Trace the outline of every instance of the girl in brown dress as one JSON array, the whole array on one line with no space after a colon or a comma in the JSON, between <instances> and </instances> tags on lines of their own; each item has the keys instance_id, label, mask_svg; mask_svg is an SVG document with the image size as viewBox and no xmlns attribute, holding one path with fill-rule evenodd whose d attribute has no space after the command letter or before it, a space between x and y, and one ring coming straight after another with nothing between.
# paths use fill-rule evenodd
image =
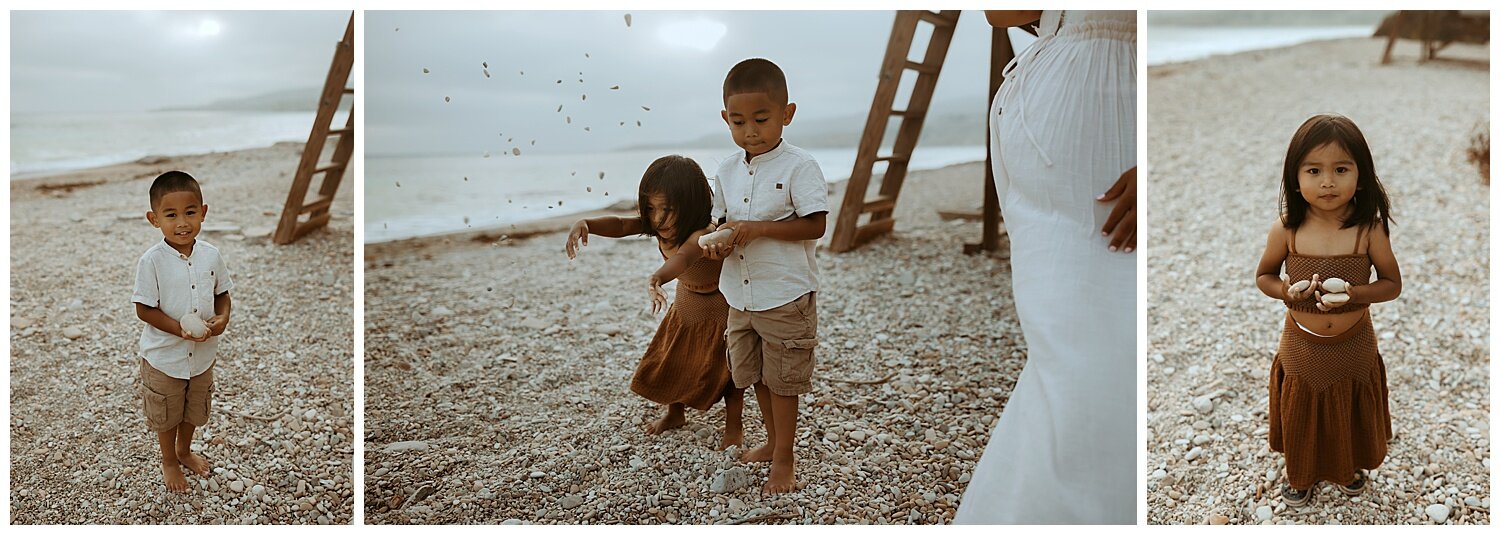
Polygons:
<instances>
[{"instance_id":1,"label":"girl in brown dress","mask_svg":"<svg viewBox=\"0 0 1500 535\"><path fill-rule=\"evenodd\" d=\"M639 186L639 218L600 217L580 220L573 225L564 251L573 259L580 242L586 246L589 234L616 238L641 234L654 237L665 263L649 277L647 288L654 312L665 306L668 310L636 370L630 389L644 398L666 406L666 413L646 429L654 435L685 424L685 406L706 411L723 398L726 409L726 427L718 449L742 444L743 390L735 389L730 378L724 334L727 326L728 304L717 288L722 261L704 258L697 239L715 229L710 220L713 194L699 165L690 159L676 155L659 158L648 167ZM677 279L676 298L669 305L661 285Z\"/></svg>"},{"instance_id":2,"label":"girl in brown dress","mask_svg":"<svg viewBox=\"0 0 1500 535\"><path fill-rule=\"evenodd\" d=\"M1370 150L1360 130L1345 116L1328 114L1311 117L1293 135L1284 164L1281 194L1281 215L1270 229L1265 251L1259 263L1256 282L1262 293L1285 302L1288 312L1270 375L1269 446L1285 456L1287 481L1281 495L1292 506L1307 504L1318 481L1328 481L1350 497L1361 494L1368 484L1364 471L1380 466L1386 454L1386 444L1392 435L1385 370L1369 314L1369 304L1394 300L1401 292L1400 274L1389 237L1389 201L1375 171Z\"/></svg>"}]
</instances>

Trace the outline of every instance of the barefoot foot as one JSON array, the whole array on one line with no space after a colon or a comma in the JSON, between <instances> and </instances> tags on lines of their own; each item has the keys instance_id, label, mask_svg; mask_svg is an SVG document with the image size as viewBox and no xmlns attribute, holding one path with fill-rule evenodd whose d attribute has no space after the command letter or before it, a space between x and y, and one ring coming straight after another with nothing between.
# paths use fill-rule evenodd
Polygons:
<instances>
[{"instance_id":1,"label":"barefoot foot","mask_svg":"<svg viewBox=\"0 0 1500 535\"><path fill-rule=\"evenodd\" d=\"M190 452L177 451L177 454L180 464L199 476L208 476L211 466L206 460Z\"/></svg>"},{"instance_id":2,"label":"barefoot foot","mask_svg":"<svg viewBox=\"0 0 1500 535\"><path fill-rule=\"evenodd\" d=\"M180 469L175 464L163 463L162 467L164 475L165 485L170 492L182 494L187 492L188 486L184 475Z\"/></svg>"},{"instance_id":3,"label":"barefoot foot","mask_svg":"<svg viewBox=\"0 0 1500 535\"><path fill-rule=\"evenodd\" d=\"M716 449L720 451L725 450L732 446L743 446L743 429L726 429L717 448Z\"/></svg>"},{"instance_id":4,"label":"barefoot foot","mask_svg":"<svg viewBox=\"0 0 1500 535\"><path fill-rule=\"evenodd\" d=\"M660 434L666 431L680 427L685 426L685 417L683 412L670 410L667 413L648 427L647 432L652 435Z\"/></svg>"},{"instance_id":5,"label":"barefoot foot","mask_svg":"<svg viewBox=\"0 0 1500 535\"><path fill-rule=\"evenodd\" d=\"M768 443L760 447L746 451L739 457L742 462L768 462L772 460L773 456L772 444Z\"/></svg>"},{"instance_id":6,"label":"barefoot foot","mask_svg":"<svg viewBox=\"0 0 1500 535\"><path fill-rule=\"evenodd\" d=\"M767 483L762 488L763 493L768 494L773 494L793 492L796 488L796 482L794 474L794 466L795 458L784 462L780 461L773 461Z\"/></svg>"}]
</instances>

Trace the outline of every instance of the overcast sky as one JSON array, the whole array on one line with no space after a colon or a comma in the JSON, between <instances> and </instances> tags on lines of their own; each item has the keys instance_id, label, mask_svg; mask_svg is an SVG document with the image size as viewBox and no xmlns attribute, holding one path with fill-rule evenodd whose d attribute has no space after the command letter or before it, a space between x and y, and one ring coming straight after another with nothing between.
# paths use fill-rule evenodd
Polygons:
<instances>
[{"instance_id":1,"label":"overcast sky","mask_svg":"<svg viewBox=\"0 0 1500 535\"><path fill-rule=\"evenodd\" d=\"M365 121L367 154L459 153L518 148L535 152L583 152L644 143L689 140L707 134L728 133L720 118L722 77L735 62L752 56L772 59L788 74L791 98L798 104L797 122L850 115L862 118L849 126L859 130L869 109L894 18L891 11L835 12L688 12L634 11L629 28L621 11L525 12L365 12ZM935 100L971 97L976 113L983 113L989 65L989 27L978 11L963 14L938 84Z\"/></svg>"},{"instance_id":2,"label":"overcast sky","mask_svg":"<svg viewBox=\"0 0 1500 535\"><path fill-rule=\"evenodd\" d=\"M288 89L323 86L336 43L342 38L350 14L346 11L123 12L79 11L53 12L11 11L11 104L14 113L49 112L132 111L205 104L219 99L244 97Z\"/></svg>"}]
</instances>

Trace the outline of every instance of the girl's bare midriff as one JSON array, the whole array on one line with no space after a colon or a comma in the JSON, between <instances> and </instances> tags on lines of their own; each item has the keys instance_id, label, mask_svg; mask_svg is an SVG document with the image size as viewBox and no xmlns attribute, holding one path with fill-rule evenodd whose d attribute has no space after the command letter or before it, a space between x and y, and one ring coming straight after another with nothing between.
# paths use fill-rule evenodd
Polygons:
<instances>
[{"instance_id":1,"label":"girl's bare midriff","mask_svg":"<svg viewBox=\"0 0 1500 535\"><path fill-rule=\"evenodd\" d=\"M1336 336L1355 326L1368 311L1368 308L1339 313L1308 313L1294 310L1290 311L1293 320L1299 325L1320 336Z\"/></svg>"}]
</instances>

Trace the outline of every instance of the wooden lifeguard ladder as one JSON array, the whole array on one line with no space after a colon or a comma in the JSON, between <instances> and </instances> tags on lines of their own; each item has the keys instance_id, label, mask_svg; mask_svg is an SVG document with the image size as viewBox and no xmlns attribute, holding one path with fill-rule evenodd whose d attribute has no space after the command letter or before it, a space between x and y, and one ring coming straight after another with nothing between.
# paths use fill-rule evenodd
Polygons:
<instances>
[{"instance_id":1,"label":"wooden lifeguard ladder","mask_svg":"<svg viewBox=\"0 0 1500 535\"><path fill-rule=\"evenodd\" d=\"M1388 37L1381 61L1382 65L1391 63L1393 49L1399 37L1421 41L1421 62L1437 60L1437 53L1454 42L1484 44L1489 42L1489 15L1487 11L1400 11L1384 19L1374 35Z\"/></svg>"},{"instance_id":2,"label":"wooden lifeguard ladder","mask_svg":"<svg viewBox=\"0 0 1500 535\"><path fill-rule=\"evenodd\" d=\"M273 237L275 244L289 244L311 231L326 225L331 217L329 210L352 155L354 140L354 109L351 105L344 128L332 128L331 121L340 105L343 95L353 95L353 89L346 86L354 61L354 44L353 13L342 40L336 44L334 56L320 98L315 120L303 152L286 202ZM339 137L329 161L320 166L322 153L329 138L334 136ZM307 199L313 176L323 175L315 197Z\"/></svg>"},{"instance_id":3,"label":"wooden lifeguard ladder","mask_svg":"<svg viewBox=\"0 0 1500 535\"><path fill-rule=\"evenodd\" d=\"M939 11L900 11L896 16L885 56L879 72L879 81L836 222L829 250L835 252L849 251L895 228L893 213L960 14L957 10ZM983 218L983 236L979 244L965 244L965 253L997 250L1002 229L998 198L995 192L990 157L987 150L985 170L985 194L982 215L957 214L961 217ZM1003 80L1001 71L1014 55L1005 29L993 29L991 40L991 65L987 95L992 98ZM922 61L916 62L909 59L919 24L924 22L932 26ZM908 102L900 109L892 108L905 71L917 72ZM891 116L901 116L891 154L879 155ZM878 196L867 197L875 163L886 163ZM869 213L869 220L861 225L860 218Z\"/></svg>"}]
</instances>

